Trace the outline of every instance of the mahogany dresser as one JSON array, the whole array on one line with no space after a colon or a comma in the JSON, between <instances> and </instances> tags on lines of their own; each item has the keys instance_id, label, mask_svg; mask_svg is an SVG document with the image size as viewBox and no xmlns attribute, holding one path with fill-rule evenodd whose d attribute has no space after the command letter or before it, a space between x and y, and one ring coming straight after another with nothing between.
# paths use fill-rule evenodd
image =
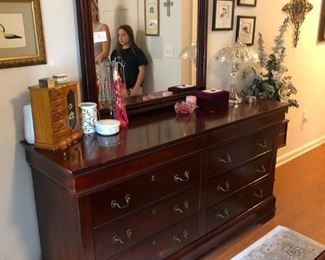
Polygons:
<instances>
[{"instance_id":1,"label":"mahogany dresser","mask_svg":"<svg viewBox=\"0 0 325 260\"><path fill-rule=\"evenodd\" d=\"M253 105L241 104L236 107L230 106L228 110L211 113L198 110L191 115L177 116L172 110L132 119L128 128L122 129L118 135L110 137L99 136L95 134L86 136L63 151L52 151L38 149L24 142L27 160L32 170L33 181L43 259L67 260L88 259L194 259L203 255L231 236L235 235L249 225L265 222L275 215L275 198L273 194L274 173L278 141L284 138L279 134L287 107L284 103L264 101Z\"/></svg>"}]
</instances>

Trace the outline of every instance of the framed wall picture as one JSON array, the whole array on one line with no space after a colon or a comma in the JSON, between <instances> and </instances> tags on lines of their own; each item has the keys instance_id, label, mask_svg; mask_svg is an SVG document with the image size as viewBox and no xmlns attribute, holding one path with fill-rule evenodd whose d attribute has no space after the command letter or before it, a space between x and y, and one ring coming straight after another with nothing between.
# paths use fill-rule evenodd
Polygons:
<instances>
[{"instance_id":1,"label":"framed wall picture","mask_svg":"<svg viewBox=\"0 0 325 260\"><path fill-rule=\"evenodd\" d=\"M237 22L236 37L236 41L238 38L241 42L246 44L247 45L253 45L254 43L255 29L256 17L254 16L237 16Z\"/></svg>"},{"instance_id":2,"label":"framed wall picture","mask_svg":"<svg viewBox=\"0 0 325 260\"><path fill-rule=\"evenodd\" d=\"M6 68L42 64L46 64L46 58L42 22L41 17L40 0L22 0L18 1L6 0L1 0L0 3L0 68Z\"/></svg>"},{"instance_id":3,"label":"framed wall picture","mask_svg":"<svg viewBox=\"0 0 325 260\"><path fill-rule=\"evenodd\" d=\"M325 0L322 0L321 13L320 22L319 31L319 35L318 40L321 41L325 41Z\"/></svg>"},{"instance_id":4,"label":"framed wall picture","mask_svg":"<svg viewBox=\"0 0 325 260\"><path fill-rule=\"evenodd\" d=\"M145 9L145 35L150 36L159 36L159 0L146 0L144 1Z\"/></svg>"},{"instance_id":5,"label":"framed wall picture","mask_svg":"<svg viewBox=\"0 0 325 260\"><path fill-rule=\"evenodd\" d=\"M213 10L212 29L213 31L224 30L232 30L233 28L234 7L234 0L213 0Z\"/></svg>"},{"instance_id":6,"label":"framed wall picture","mask_svg":"<svg viewBox=\"0 0 325 260\"><path fill-rule=\"evenodd\" d=\"M255 7L257 2L257 0L237 0L237 5L240 6L246 6Z\"/></svg>"}]
</instances>

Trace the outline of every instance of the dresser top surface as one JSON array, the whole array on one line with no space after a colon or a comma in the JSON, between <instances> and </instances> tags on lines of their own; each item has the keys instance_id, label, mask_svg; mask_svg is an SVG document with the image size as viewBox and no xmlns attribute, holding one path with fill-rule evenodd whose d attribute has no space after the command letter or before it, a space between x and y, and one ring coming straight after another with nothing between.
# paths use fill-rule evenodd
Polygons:
<instances>
[{"instance_id":1,"label":"dresser top surface","mask_svg":"<svg viewBox=\"0 0 325 260\"><path fill-rule=\"evenodd\" d=\"M177 115L174 111L169 112L159 113L155 116L141 117L131 121L128 127L120 130L119 134L112 136L102 136L95 134L89 135L85 135L77 142L64 150L58 150L54 152L49 150L36 149L33 145L29 145L25 142L22 142L27 152L36 153L43 159L63 168L68 173L77 174L88 169L102 165L105 166L141 153L155 149L159 149L164 146L167 146L176 142L185 141L195 136L199 136L210 130L216 129L231 125L246 120L262 117L270 113L280 112L284 114L288 105L279 102L267 101L262 100L255 105L240 104L237 107L229 106L228 110L213 112L196 111L192 114L188 115Z\"/></svg>"}]
</instances>

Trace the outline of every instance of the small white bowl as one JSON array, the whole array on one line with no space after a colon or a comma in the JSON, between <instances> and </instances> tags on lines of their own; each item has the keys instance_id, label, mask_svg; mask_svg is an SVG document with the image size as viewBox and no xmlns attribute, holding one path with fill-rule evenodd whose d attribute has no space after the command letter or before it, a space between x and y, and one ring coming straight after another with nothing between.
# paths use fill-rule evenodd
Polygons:
<instances>
[{"instance_id":1,"label":"small white bowl","mask_svg":"<svg viewBox=\"0 0 325 260\"><path fill-rule=\"evenodd\" d=\"M119 132L120 122L119 120L111 119L102 119L104 120L100 120L96 121L95 126L96 132L101 135L113 135L118 133Z\"/></svg>"}]
</instances>

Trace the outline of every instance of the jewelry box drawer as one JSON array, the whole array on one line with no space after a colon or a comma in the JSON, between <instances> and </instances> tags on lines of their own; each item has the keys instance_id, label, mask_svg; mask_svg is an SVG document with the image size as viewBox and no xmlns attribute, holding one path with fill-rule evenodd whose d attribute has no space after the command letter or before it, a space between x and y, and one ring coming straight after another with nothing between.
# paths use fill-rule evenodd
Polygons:
<instances>
[{"instance_id":1,"label":"jewelry box drawer","mask_svg":"<svg viewBox=\"0 0 325 260\"><path fill-rule=\"evenodd\" d=\"M123 253L119 255L114 257L113 259L124 260L134 259L141 260L153 260L164 259L178 250L182 248L190 243L199 237L198 220L198 216L196 215L182 221L175 225L166 229L159 233L153 236L134 247Z\"/></svg>"},{"instance_id":2,"label":"jewelry box drawer","mask_svg":"<svg viewBox=\"0 0 325 260\"><path fill-rule=\"evenodd\" d=\"M149 173L130 180L106 189L103 191L91 195L93 222L94 227L98 226L146 205L177 191L178 192L186 189L199 182L200 174L200 158L199 155L180 160L154 170Z\"/></svg>"},{"instance_id":3,"label":"jewelry box drawer","mask_svg":"<svg viewBox=\"0 0 325 260\"><path fill-rule=\"evenodd\" d=\"M197 212L199 204L199 187L197 186L171 199L162 202L152 207L142 210L137 213L127 215L120 219L115 224L115 221L106 226L99 228L94 231L96 254L100 259L105 259L123 251L124 250L140 242L167 227Z\"/></svg>"},{"instance_id":4,"label":"jewelry box drawer","mask_svg":"<svg viewBox=\"0 0 325 260\"><path fill-rule=\"evenodd\" d=\"M51 101L51 106L50 108L52 113L56 113L54 112L64 109L62 108L67 109L66 101L63 99L57 99L53 101Z\"/></svg>"},{"instance_id":5,"label":"jewelry box drawer","mask_svg":"<svg viewBox=\"0 0 325 260\"><path fill-rule=\"evenodd\" d=\"M275 129L269 129L268 131L240 140L240 141L225 145L224 147L210 151L209 156L209 173L211 175L215 174L219 174L225 171L233 168L251 159L271 150L273 147Z\"/></svg>"},{"instance_id":6,"label":"jewelry box drawer","mask_svg":"<svg viewBox=\"0 0 325 260\"><path fill-rule=\"evenodd\" d=\"M224 199L234 193L241 188L251 183L252 182L268 175L270 175L271 171L272 163L271 159L273 154L268 153L244 166L235 169L220 175L208 179L207 186L207 207L210 207Z\"/></svg>"},{"instance_id":7,"label":"jewelry box drawer","mask_svg":"<svg viewBox=\"0 0 325 260\"><path fill-rule=\"evenodd\" d=\"M64 119L62 119L58 121L53 121L52 124L52 128L54 131L58 131L67 129L67 121L64 117Z\"/></svg>"},{"instance_id":8,"label":"jewelry box drawer","mask_svg":"<svg viewBox=\"0 0 325 260\"><path fill-rule=\"evenodd\" d=\"M55 142L59 142L59 141L64 139L65 138L69 135L69 131L66 129L62 129L64 130L58 130L53 133L53 141Z\"/></svg>"},{"instance_id":9,"label":"jewelry box drawer","mask_svg":"<svg viewBox=\"0 0 325 260\"><path fill-rule=\"evenodd\" d=\"M64 106L63 108L60 109L62 110L51 111L51 115L52 119L53 122L61 120L66 118L67 114L67 110Z\"/></svg>"},{"instance_id":10,"label":"jewelry box drawer","mask_svg":"<svg viewBox=\"0 0 325 260\"><path fill-rule=\"evenodd\" d=\"M249 186L241 191L238 192L229 198L221 202L215 206L211 208L206 211L206 230L209 231L218 227L255 205L259 203L267 198L272 195L273 185L273 178L266 178L261 181Z\"/></svg>"},{"instance_id":11,"label":"jewelry box drawer","mask_svg":"<svg viewBox=\"0 0 325 260\"><path fill-rule=\"evenodd\" d=\"M65 93L62 91L57 91L57 89L53 89L49 91L49 99L52 101L59 99L64 99L65 97Z\"/></svg>"}]
</instances>

